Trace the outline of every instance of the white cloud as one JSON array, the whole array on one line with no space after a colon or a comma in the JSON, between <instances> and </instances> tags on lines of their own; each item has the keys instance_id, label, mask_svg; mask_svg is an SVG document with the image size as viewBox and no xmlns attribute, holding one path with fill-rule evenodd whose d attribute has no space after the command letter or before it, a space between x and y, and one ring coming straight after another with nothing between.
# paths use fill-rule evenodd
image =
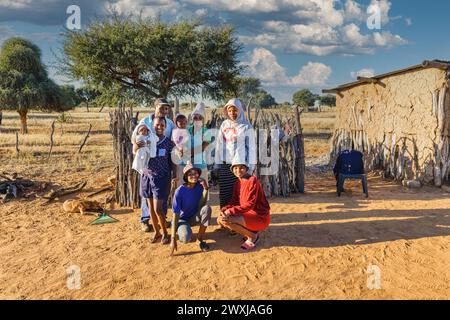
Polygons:
<instances>
[{"instance_id":1,"label":"white cloud","mask_svg":"<svg viewBox=\"0 0 450 320\"><path fill-rule=\"evenodd\" d=\"M345 18L348 20L365 20L365 12L362 10L361 5L353 0L347 0L345 4Z\"/></svg>"},{"instance_id":2,"label":"white cloud","mask_svg":"<svg viewBox=\"0 0 450 320\"><path fill-rule=\"evenodd\" d=\"M26 7L31 4L32 0L4 0L0 1L0 8L5 7L3 8L8 8L21 9Z\"/></svg>"},{"instance_id":3,"label":"white cloud","mask_svg":"<svg viewBox=\"0 0 450 320\"><path fill-rule=\"evenodd\" d=\"M398 35L394 35L391 33L387 31L388 32L375 32L373 35L373 40L376 46L390 48L397 45L403 45L408 43L407 41L402 38Z\"/></svg>"},{"instance_id":4,"label":"white cloud","mask_svg":"<svg viewBox=\"0 0 450 320\"><path fill-rule=\"evenodd\" d=\"M408 27L411 26L412 26L413 22L411 18L407 18L406 17L405 22Z\"/></svg>"},{"instance_id":5,"label":"white cloud","mask_svg":"<svg viewBox=\"0 0 450 320\"><path fill-rule=\"evenodd\" d=\"M249 75L260 79L265 86L272 87L297 87L301 86L314 87L322 86L326 83L332 72L331 68L321 63L313 62L309 62L299 70L299 73L293 77L289 77L287 74L287 70L279 64L275 55L269 50L262 48L256 48L251 52L249 61L242 63L247 66Z\"/></svg>"},{"instance_id":6,"label":"white cloud","mask_svg":"<svg viewBox=\"0 0 450 320\"><path fill-rule=\"evenodd\" d=\"M201 8L203 9L198 9L195 11L195 15L198 17L203 17L207 15L208 14L208 10L205 8Z\"/></svg>"},{"instance_id":7,"label":"white cloud","mask_svg":"<svg viewBox=\"0 0 450 320\"><path fill-rule=\"evenodd\" d=\"M279 83L283 83L287 81L286 71L278 62L276 57L273 53L266 49L262 48L257 48L253 50L250 60L249 62L243 64L248 66L250 75L259 78L262 82L266 84L271 85Z\"/></svg>"},{"instance_id":8,"label":"white cloud","mask_svg":"<svg viewBox=\"0 0 450 320\"><path fill-rule=\"evenodd\" d=\"M343 40L348 43L355 46L360 47L367 45L370 40L370 36L366 35L362 35L360 32L360 28L356 25L354 23L344 26L343 31Z\"/></svg>"},{"instance_id":9,"label":"white cloud","mask_svg":"<svg viewBox=\"0 0 450 320\"><path fill-rule=\"evenodd\" d=\"M226 0L187 0L186 2L199 5L209 6L216 10L224 10L234 12L270 12L279 10L278 3L284 1L268 0L263 1L259 0L236 0L232 1Z\"/></svg>"},{"instance_id":10,"label":"white cloud","mask_svg":"<svg viewBox=\"0 0 450 320\"><path fill-rule=\"evenodd\" d=\"M332 73L332 69L328 66L321 63L308 62L306 66L303 66L300 70L298 75L290 79L291 86L311 86L316 87L324 85L327 81Z\"/></svg>"},{"instance_id":11,"label":"white cloud","mask_svg":"<svg viewBox=\"0 0 450 320\"><path fill-rule=\"evenodd\" d=\"M176 15L179 9L179 5L177 1L169 0L154 0L150 1L146 0L118 0L113 3L108 2L104 2L104 6L105 10L111 7L115 9L119 14L140 14L144 17L154 17L162 13L164 13L172 15Z\"/></svg>"},{"instance_id":12,"label":"white cloud","mask_svg":"<svg viewBox=\"0 0 450 320\"><path fill-rule=\"evenodd\" d=\"M355 72L351 72L351 77L355 79L357 79L357 77L366 77L370 78L374 76L375 76L375 70L370 68L365 68Z\"/></svg>"}]
</instances>

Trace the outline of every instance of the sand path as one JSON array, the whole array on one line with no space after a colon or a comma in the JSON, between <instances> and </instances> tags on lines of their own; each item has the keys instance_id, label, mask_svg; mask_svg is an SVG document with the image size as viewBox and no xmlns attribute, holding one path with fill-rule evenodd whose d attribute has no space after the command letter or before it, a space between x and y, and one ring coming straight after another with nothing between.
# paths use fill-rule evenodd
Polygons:
<instances>
[{"instance_id":1,"label":"sand path","mask_svg":"<svg viewBox=\"0 0 450 320\"><path fill-rule=\"evenodd\" d=\"M272 209L272 226L263 235L258 251L243 254L239 249L240 237L229 238L226 233L215 231L216 224L207 232L212 251L200 253L196 244L180 245L176 257L169 257L169 246L149 244L150 235L139 231L138 211L116 210L113 215L120 223L98 226L87 225L93 218L63 213L60 202L42 208L35 202L17 201L0 206L0 298L5 299L285 299L429 299L450 298L450 195L435 189L409 190L374 176L369 179L370 200L364 199L357 185L351 184L353 192L336 198L333 180L328 176L309 174L306 195L297 195L287 199L276 198L270 200ZM67 268L72 265L79 266L81 273L81 289L72 291L67 288ZM370 264L380 269L380 290L370 290L366 283L375 274L366 274ZM106 175L88 176L90 185L105 179ZM218 216L217 195L213 191L214 216Z\"/></svg>"}]
</instances>

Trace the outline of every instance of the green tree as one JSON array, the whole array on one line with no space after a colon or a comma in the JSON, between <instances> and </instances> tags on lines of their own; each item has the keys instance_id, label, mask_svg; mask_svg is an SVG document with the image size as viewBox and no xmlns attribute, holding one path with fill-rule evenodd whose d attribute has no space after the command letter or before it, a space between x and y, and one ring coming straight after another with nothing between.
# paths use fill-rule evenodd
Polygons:
<instances>
[{"instance_id":1,"label":"green tree","mask_svg":"<svg viewBox=\"0 0 450 320\"><path fill-rule=\"evenodd\" d=\"M71 107L75 107L79 105L82 101L82 100L74 86L70 85L63 85L59 87L61 88L65 103Z\"/></svg>"},{"instance_id":2,"label":"green tree","mask_svg":"<svg viewBox=\"0 0 450 320\"><path fill-rule=\"evenodd\" d=\"M96 99L100 94L100 92L87 86L83 86L83 87L77 89L76 92L78 96L80 101L83 101L86 105L87 112L89 112L89 103Z\"/></svg>"},{"instance_id":3,"label":"green tree","mask_svg":"<svg viewBox=\"0 0 450 320\"><path fill-rule=\"evenodd\" d=\"M241 46L234 35L234 29L230 27L205 27L196 22L165 23L158 20L112 15L104 20L93 23L86 30L78 32L68 31L64 44L65 59L64 63L65 69L75 79L80 79L91 85L107 89L119 83L125 89L139 90L147 96L154 98L175 95L180 97L200 94L216 99L223 98L223 93L232 89L234 78L240 74L242 67L238 66L237 57L241 50Z\"/></svg>"},{"instance_id":4,"label":"green tree","mask_svg":"<svg viewBox=\"0 0 450 320\"><path fill-rule=\"evenodd\" d=\"M277 103L274 97L270 94L264 90L260 90L255 96L256 103L262 108L269 108L277 104Z\"/></svg>"},{"instance_id":5,"label":"green tree","mask_svg":"<svg viewBox=\"0 0 450 320\"><path fill-rule=\"evenodd\" d=\"M328 94L330 95L325 95L320 97L320 100L322 105L331 106L336 106L336 97L333 95L332 95Z\"/></svg>"},{"instance_id":6,"label":"green tree","mask_svg":"<svg viewBox=\"0 0 450 320\"><path fill-rule=\"evenodd\" d=\"M304 108L310 106L314 105L315 100L318 98L318 95L313 94L310 90L306 89L301 90L294 93L294 94L292 99L294 104Z\"/></svg>"},{"instance_id":7,"label":"green tree","mask_svg":"<svg viewBox=\"0 0 450 320\"><path fill-rule=\"evenodd\" d=\"M0 105L5 109L15 110L20 114L21 128L21 132L24 134L28 132L27 125L27 113L32 109L54 111L62 111L71 107L65 102L63 92L59 86L49 79L45 67L41 61L41 52L38 47L27 40L19 38L12 38L4 42L0 52Z\"/></svg>"}]
</instances>

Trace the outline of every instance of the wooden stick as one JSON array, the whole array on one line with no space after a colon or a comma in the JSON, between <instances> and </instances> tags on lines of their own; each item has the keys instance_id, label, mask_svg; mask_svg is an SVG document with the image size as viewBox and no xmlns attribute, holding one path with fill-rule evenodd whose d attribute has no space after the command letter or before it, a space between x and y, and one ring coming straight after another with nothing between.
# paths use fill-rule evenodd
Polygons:
<instances>
[{"instance_id":1,"label":"wooden stick","mask_svg":"<svg viewBox=\"0 0 450 320\"><path fill-rule=\"evenodd\" d=\"M51 192L47 195L43 196L41 197L48 200L43 203L40 205L45 205L57 198L67 195L77 192L81 190L85 187L87 183L86 181L83 181L71 187L66 188L62 188Z\"/></svg>"},{"instance_id":2,"label":"wooden stick","mask_svg":"<svg viewBox=\"0 0 450 320\"><path fill-rule=\"evenodd\" d=\"M112 186L106 186L101 189L94 192L90 193L85 197L88 198L101 193L106 191L110 191L114 190Z\"/></svg>"},{"instance_id":3,"label":"wooden stick","mask_svg":"<svg viewBox=\"0 0 450 320\"><path fill-rule=\"evenodd\" d=\"M92 128L92 124L90 124L89 129L85 137L83 142L80 146L78 153L81 153L81 151L83 147L87 141L87 140L90 135L91 130Z\"/></svg>"},{"instance_id":4,"label":"wooden stick","mask_svg":"<svg viewBox=\"0 0 450 320\"><path fill-rule=\"evenodd\" d=\"M20 151L19 148L19 136L17 131L16 134L16 140L15 147L17 156L18 155Z\"/></svg>"},{"instance_id":5,"label":"wooden stick","mask_svg":"<svg viewBox=\"0 0 450 320\"><path fill-rule=\"evenodd\" d=\"M51 127L50 142L51 142L50 147L49 153L48 155L48 159L50 159L52 152L53 145L54 143L53 136L55 128L55 121L53 121Z\"/></svg>"}]
</instances>

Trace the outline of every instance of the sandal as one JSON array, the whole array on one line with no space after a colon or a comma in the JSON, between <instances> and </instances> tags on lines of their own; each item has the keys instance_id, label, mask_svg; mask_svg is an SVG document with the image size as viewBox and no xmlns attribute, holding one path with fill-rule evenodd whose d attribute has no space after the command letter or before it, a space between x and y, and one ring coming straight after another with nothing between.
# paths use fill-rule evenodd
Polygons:
<instances>
[{"instance_id":1,"label":"sandal","mask_svg":"<svg viewBox=\"0 0 450 320\"><path fill-rule=\"evenodd\" d=\"M164 235L166 236L163 236L161 240L161 244L165 245L170 243L171 242L170 240L170 236L168 235Z\"/></svg>"},{"instance_id":2,"label":"sandal","mask_svg":"<svg viewBox=\"0 0 450 320\"><path fill-rule=\"evenodd\" d=\"M150 241L150 243L154 244L154 243L158 242L158 241L162 236L160 233L159 234L155 234Z\"/></svg>"},{"instance_id":3,"label":"sandal","mask_svg":"<svg viewBox=\"0 0 450 320\"><path fill-rule=\"evenodd\" d=\"M245 251L249 251L254 249L255 248L257 243L259 239L259 235L257 235L257 237L254 242L251 241L247 239L241 246L241 249Z\"/></svg>"}]
</instances>

